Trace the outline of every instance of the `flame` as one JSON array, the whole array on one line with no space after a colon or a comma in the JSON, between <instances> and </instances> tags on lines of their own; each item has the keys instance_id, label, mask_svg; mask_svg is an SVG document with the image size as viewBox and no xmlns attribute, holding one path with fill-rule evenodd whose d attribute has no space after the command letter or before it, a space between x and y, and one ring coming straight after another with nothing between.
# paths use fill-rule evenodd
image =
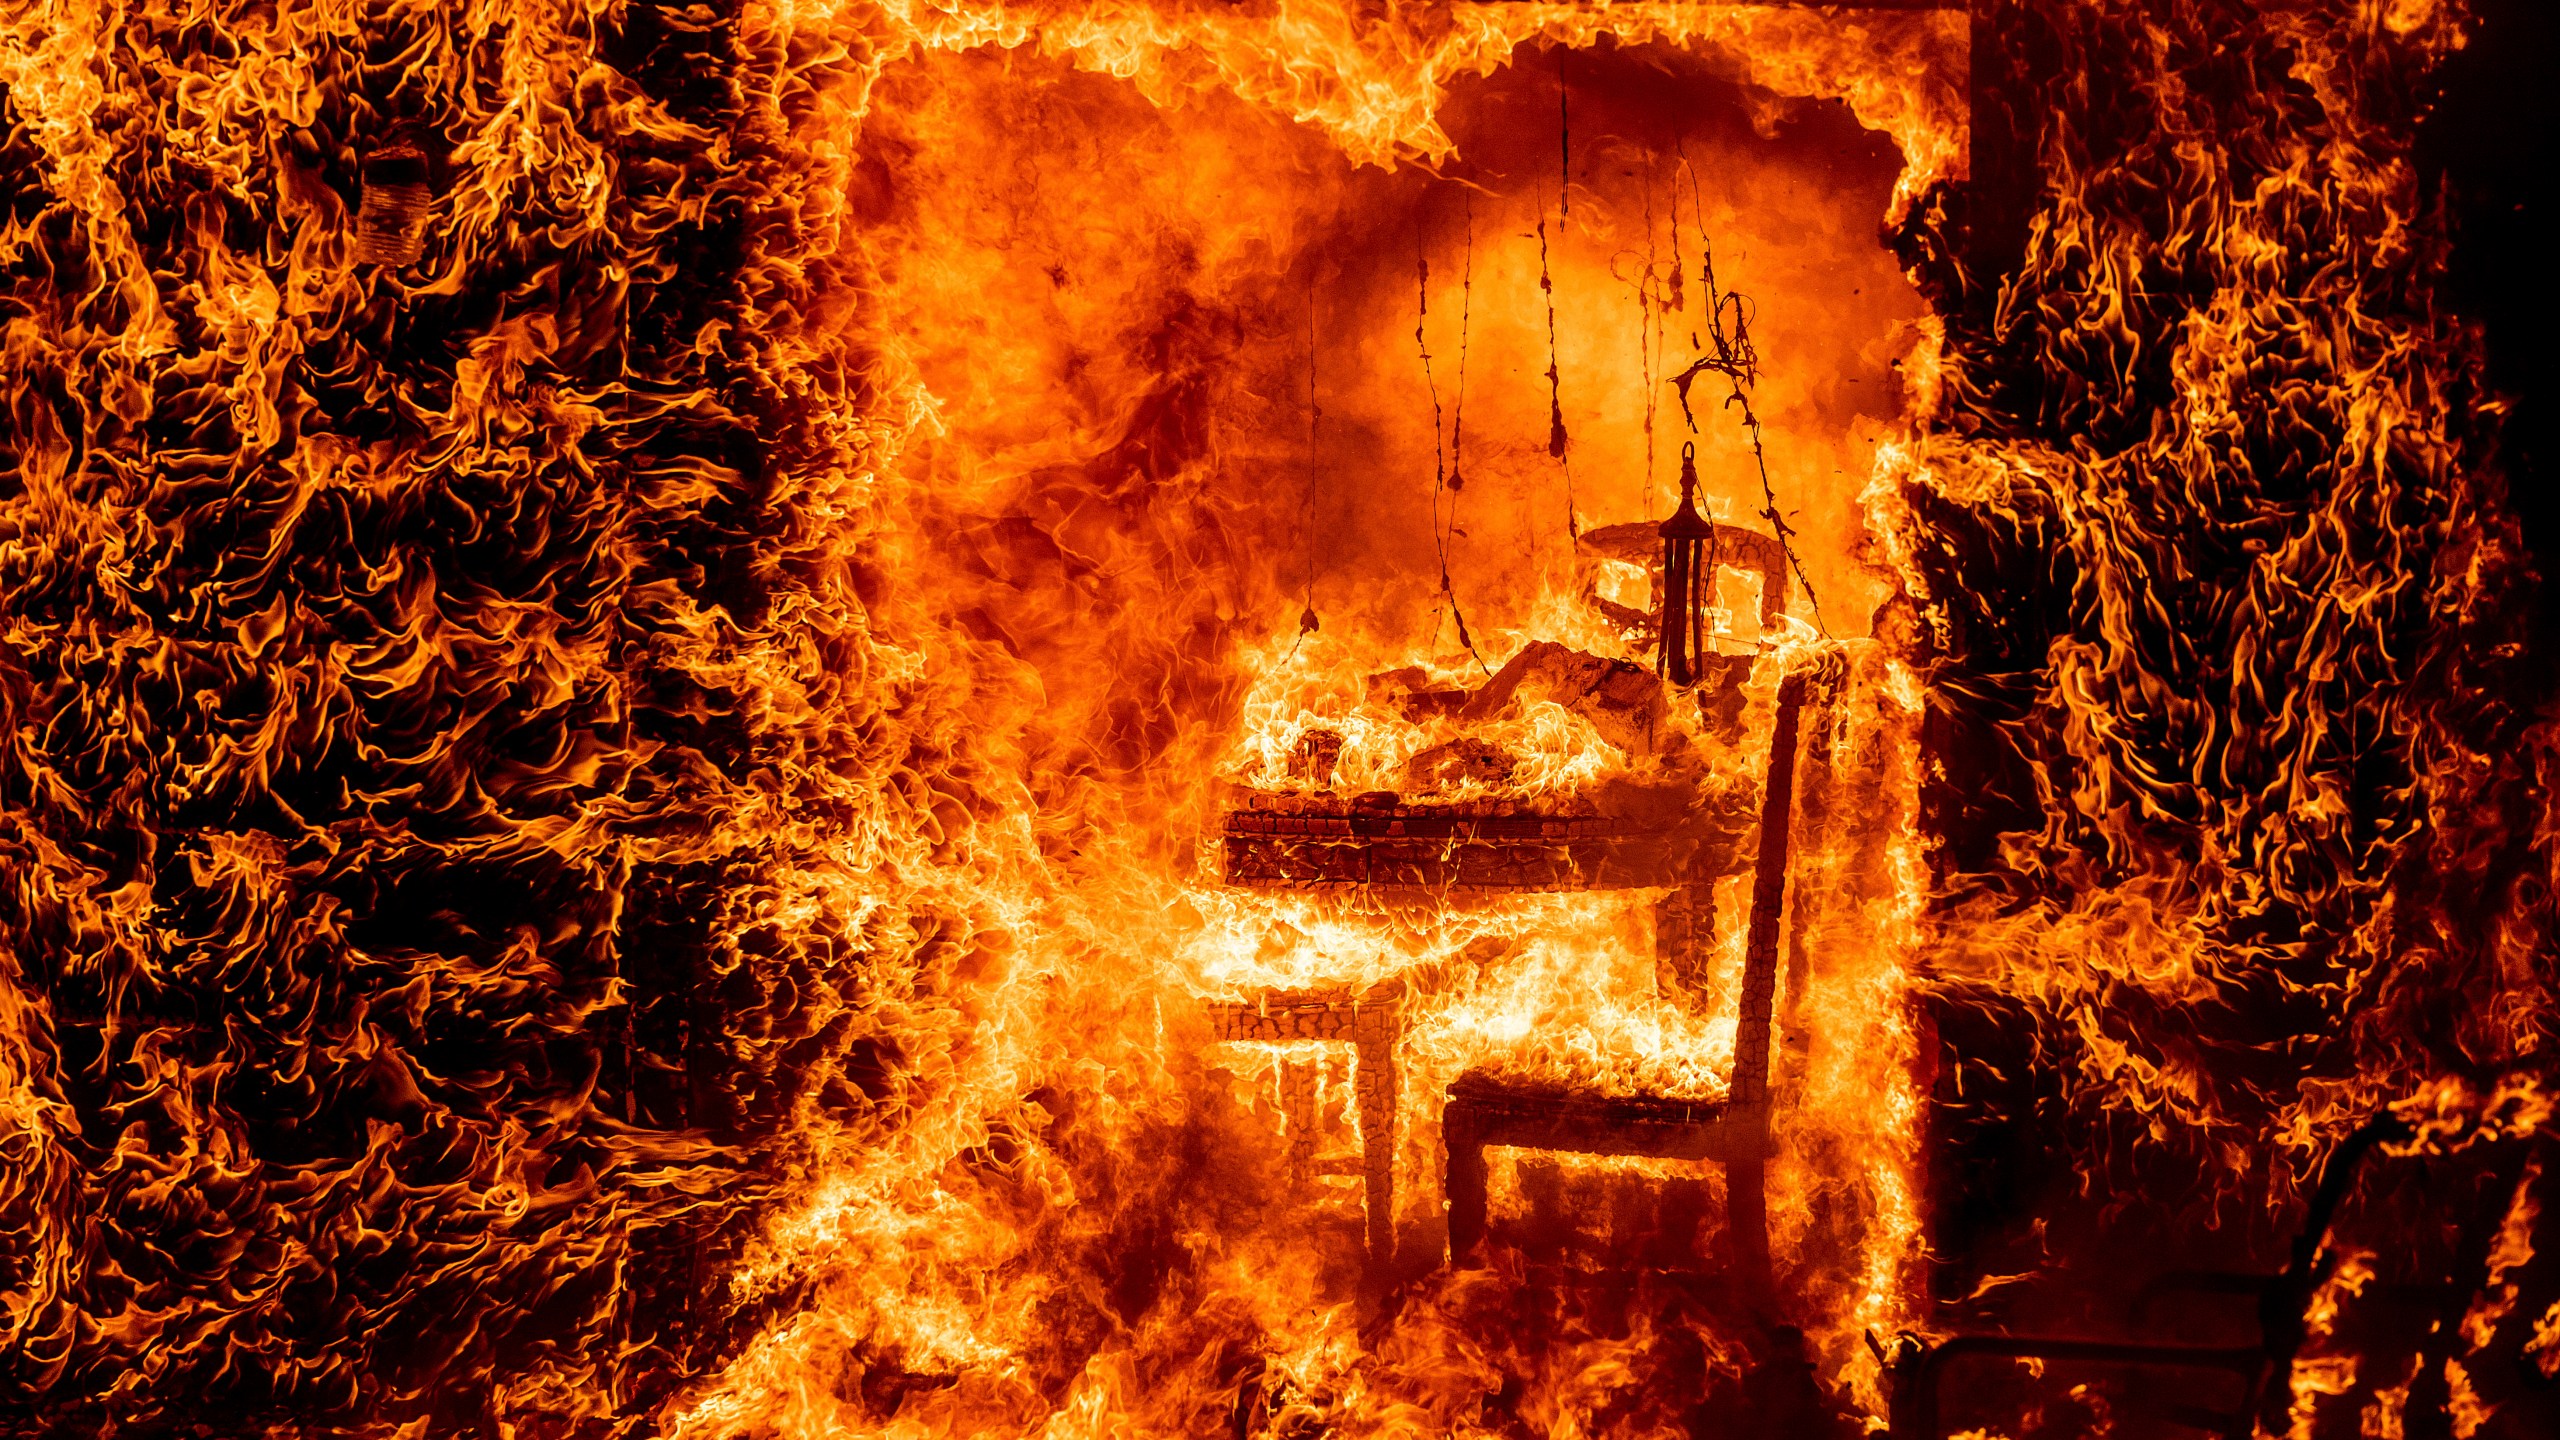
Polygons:
<instances>
[{"instance_id":1,"label":"flame","mask_svg":"<svg viewBox=\"0 0 2560 1440\"><path fill-rule=\"evenodd\" d=\"M1889 1398L1867 1343L1930 1314L1922 1250L1937 1005L2014 1014L2090 1161L2194 1165L2198 1215L2281 1212L2297 1167L2394 1100L2424 1153L2469 1158L2547 1134L2552 851L2550 722L2522 712L2524 560L2500 496L2471 337L2429 297L2446 245L2406 154L2422 75L2464 41L2456 7L2012 6L2055 74L1968 86L1974 30L1957 11L1681 4L948 3L113 10L60 0L3 20L0 607L0 1365L39 1427L725 1435L1682 1434L1882 1419ZM1441 1106L1461 1076L1610 1100L1733 1101L1749 867L1713 880L1714 938L1692 992L1657 970L1665 890L1413 895L1252 890L1221 870L1219 828L1238 803L1604 819L1669 798L1749 826L1786 676L1820 672L1789 848L1768 1197L1783 1313L1756 1314L1699 1259L1723 1245L1728 1177L1712 1163L1497 1150L1487 1264L1443 1263ZM2295 1433L2355 1406L2378 1434L2439 1381L2457 1434L2495 1433L2494 1345L2552 1359L2560 1320L2523 1302L2545 1206L2516 1189L2456 1355L2432 1373L2324 1350L2295 1371ZM1691 445L1707 514L1787 560L1713 585L1714 702L1606 703L1575 676L1643 674L1647 571L1592 537L1667 514ZM2029 140L2041 181L2018 264L1979 268L1963 186L1976 129ZM1758 346L1745 408L1669 383L1726 321L1707 251ZM1374 1029L1249 1040L1220 1020L1278 1002ZM2316 1297L2314 1338L2346 1347L2367 1271L2349 1264Z\"/></svg>"},{"instance_id":2,"label":"flame","mask_svg":"<svg viewBox=\"0 0 2560 1440\"><path fill-rule=\"evenodd\" d=\"M917 866L960 905L1003 910L1016 942L953 1000L968 1015L938 1095L889 1130L816 1124L810 1188L749 1255L745 1291L803 1296L671 1422L677 1432L1193 1431L1241 1401L1348 1425L1473 1430L1498 1409L1558 1434L1652 1399L1667 1354L1734 1344L1667 1291L1632 1324L1509 1356L1462 1339L1483 1307L1516 1303L1461 1271L1423 1279L1384 1334L1359 1336L1321 1235L1359 1221L1356 1186L1275 1174L1291 1152L1342 1168L1373 1144L1393 1150L1397 1230L1436 1246L1439 1096L1462 1074L1485 1070L1600 1094L1722 1098L1734 1063L1733 1011L1690 1011L1654 985L1650 892L1414 907L1232 889L1202 841L1231 795L1391 792L1454 808L1570 804L1613 784L1756 785L1778 672L1830 642L1799 618L1768 637L1736 625L1758 597L1731 581L1720 627L1751 665L1737 733L1684 710L1632 729L1535 690L1484 716L1406 707L1399 693L1472 694L1533 639L1642 661L1582 600L1569 528L1639 518L1668 491L1682 422L1646 389L1669 370L1594 305L1676 317L1674 243L1779 244L1730 187L1778 162L1752 148L1795 114L1777 95L1837 96L1900 142L1861 219L1821 217L1817 233L1857 233L1951 171L1964 139L1943 63L1962 46L1944 17L1899 17L1845 30L1794 16L1669 7L1486 7L1413 49L1317 6L1259 19L991 8L893 14L853 162L873 385L916 424L880 466L877 617L906 602L968 682L972 750L1018 780L1028 829L973 828L966 860ZM1775 1190L1779 1244L1801 1257L1819 1363L1837 1372L1865 1327L1898 1323L1916 1211L1907 1172L1917 1104L1890 1080L1909 1053L1896 958L1919 918L1913 673L1859 641L1851 695L1821 736L1844 786L1803 828L1797 926L1820 960L1793 972L1789 1089L1803 1109ZM1758 404L1789 426L1772 481L1809 498L1802 561L1836 633L1888 596L1858 496L1878 444L1903 418L1891 368L1927 366L1931 332L1890 271L1849 249L1841 281L1755 268L1761 306L1837 315L1846 349L1800 348L1774 364ZM1534 67L1603 35L1665 55L1712 55L1757 107L1642 175L1639 151L1606 149L1563 199L1487 109L1553 95ZM1393 1137L1366 1134L1347 1045L1238 1045L1207 1034L1200 1006L1329 993L1398 1008ZM1516 430L1543 407L1544 330L1526 308L1541 262L1554 267L1572 474ZM1131 1157L1159 1144L1231 1155L1223 1194ZM936 1377L885 1405L824 1377L851 1366ZM1460 189L1435 182L1483 146L1513 145L1524 165ZM1168 1246L1163 1295L1112 1290L1130 1249ZM1668 1184L1661 1167L1571 1164L1568 1186ZM1742 437L1706 427L1701 466L1732 476ZM1709 967L1729 996L1742 964L1738 920ZM1597 88L1579 95L1589 136L1617 128ZM1709 503L1739 520L1759 501L1726 487ZM1185 1378L1150 1392L1129 1377L1171 1363ZM1432 770L1458 744L1497 761ZM1741 878L1724 883L1721 914L1745 910ZM1572 205L1541 251L1523 239ZM973 1158L1003 1136L1003 1173ZM1871 1372L1850 1403L1881 1404Z\"/></svg>"}]
</instances>

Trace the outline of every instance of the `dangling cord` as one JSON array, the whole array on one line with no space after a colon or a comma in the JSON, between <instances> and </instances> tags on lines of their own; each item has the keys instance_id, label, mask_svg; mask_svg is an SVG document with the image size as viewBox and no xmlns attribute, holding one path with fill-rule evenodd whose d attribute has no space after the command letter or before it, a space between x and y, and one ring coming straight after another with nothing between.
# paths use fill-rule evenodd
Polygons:
<instances>
[{"instance_id":1,"label":"dangling cord","mask_svg":"<svg viewBox=\"0 0 2560 1440\"><path fill-rule=\"evenodd\" d=\"M1657 401L1653 387L1658 370L1659 319L1653 297L1655 224L1652 184L1652 156L1648 152L1643 181L1643 190L1646 243L1642 267L1637 274L1636 289L1640 317L1639 332L1640 369L1645 393L1642 428L1644 443L1644 514L1649 520L1655 488L1655 428Z\"/></svg>"},{"instance_id":2,"label":"dangling cord","mask_svg":"<svg viewBox=\"0 0 2560 1440\"><path fill-rule=\"evenodd\" d=\"M1798 583L1804 590L1818 630L1825 639L1830 639L1815 590L1806 574L1800 557L1792 542L1795 531L1782 516L1768 473L1762 442L1762 427L1742 387L1737 383L1724 403L1741 408L1743 422L1750 435L1755 463L1764 493L1764 517L1769 520Z\"/></svg>"},{"instance_id":3,"label":"dangling cord","mask_svg":"<svg viewBox=\"0 0 2560 1440\"><path fill-rule=\"evenodd\" d=\"M1568 532L1567 563L1570 568L1574 542L1578 540L1578 525L1574 515L1571 470L1567 456L1568 436L1561 412L1560 385L1553 282L1550 265L1548 226L1541 192L1537 232L1540 251L1540 286L1546 309L1547 338L1549 345L1549 365L1545 375L1550 385L1550 430L1548 452L1559 464L1564 481ZM1536 544L1537 526L1531 525L1529 533L1533 551Z\"/></svg>"},{"instance_id":4,"label":"dangling cord","mask_svg":"<svg viewBox=\"0 0 2560 1440\"><path fill-rule=\"evenodd\" d=\"M1441 411L1426 333L1428 310L1428 256L1423 217L1418 209L1416 215L1417 275L1417 322L1414 335L1433 414L1434 428L1434 474L1431 493L1431 512L1435 543L1437 538L1438 498L1445 481L1445 453ZM1438 608L1435 601L1432 619L1432 633L1437 636Z\"/></svg>"},{"instance_id":5,"label":"dangling cord","mask_svg":"<svg viewBox=\"0 0 2560 1440\"><path fill-rule=\"evenodd\" d=\"M1685 309L1680 220L1681 175L1686 166L1685 137L1675 131L1674 138L1675 166L1670 175L1670 232L1671 256L1667 279L1667 291L1660 304L1659 313L1665 316Z\"/></svg>"},{"instance_id":6,"label":"dangling cord","mask_svg":"<svg viewBox=\"0 0 2560 1440\"><path fill-rule=\"evenodd\" d=\"M1440 531L1440 496L1449 487L1449 450L1443 424L1443 411L1436 388L1427 341L1428 293L1428 261L1423 224L1417 215L1417 325L1414 333L1432 407L1434 422L1434 476L1430 500L1433 536L1440 567L1441 597L1448 603L1462 642L1483 668L1483 660L1475 651L1456 600L1447 569L1446 542ZM1439 611L1435 604L1432 633L1436 639ZM1465 319L1462 313L1462 358Z\"/></svg>"},{"instance_id":7,"label":"dangling cord","mask_svg":"<svg viewBox=\"0 0 2560 1440\"><path fill-rule=\"evenodd\" d=\"M1463 196L1465 225L1465 245L1462 275L1462 303L1460 348L1455 397L1452 416L1448 489L1451 495L1448 522L1448 530L1454 533L1456 524L1457 494L1463 490L1463 421L1471 316L1473 245L1473 210L1471 190ZM1446 582L1445 536L1443 550L1444 586Z\"/></svg>"},{"instance_id":8,"label":"dangling cord","mask_svg":"<svg viewBox=\"0 0 2560 1440\"><path fill-rule=\"evenodd\" d=\"M1463 489L1463 417L1471 324L1473 236L1472 193L1465 197L1465 236L1459 364L1450 435L1446 487L1449 497L1448 513L1444 529L1438 507L1438 486L1434 494L1433 529L1440 569L1441 587L1462 644L1489 678L1492 672L1474 645L1453 586L1448 566L1448 546L1456 531L1458 495Z\"/></svg>"},{"instance_id":9,"label":"dangling cord","mask_svg":"<svg viewBox=\"0 0 2560 1440\"><path fill-rule=\"evenodd\" d=\"M1701 243L1702 265L1710 242L1704 213L1703 194L1693 165L1686 152L1685 133L1674 139L1677 168L1674 182L1675 264L1678 263L1678 244L1676 235L1679 183L1679 176L1686 176L1690 207L1691 227ZM1693 322L1689 329L1692 350L1699 348L1696 328ZM1682 295L1681 281L1675 277L1674 295ZM1711 290L1702 297L1712 304L1714 296ZM1685 311L1685 296L1676 307Z\"/></svg>"},{"instance_id":10,"label":"dangling cord","mask_svg":"<svg viewBox=\"0 0 2560 1440\"><path fill-rule=\"evenodd\" d=\"M1714 277L1711 245L1705 242L1702 230L1702 284L1709 307L1708 347L1703 355L1670 381L1677 391L1687 428L1695 435L1697 426L1690 402L1689 387L1699 375L1710 372L1725 375L1731 388L1724 405L1740 408L1742 422L1750 436L1755 463L1764 494L1763 517L1768 520L1813 613L1817 630L1829 639L1817 596L1792 541L1795 532L1781 513L1767 469L1760 425L1747 393L1758 372L1756 350L1748 333L1749 315L1746 299L1739 292L1719 291Z\"/></svg>"},{"instance_id":11,"label":"dangling cord","mask_svg":"<svg viewBox=\"0 0 2560 1440\"><path fill-rule=\"evenodd\" d=\"M1546 375L1550 384L1551 420L1548 452L1559 462L1564 478L1568 527L1568 565L1579 534L1569 453L1569 438L1560 403L1560 375L1554 294L1546 219L1542 204L1538 228L1541 266L1540 287L1545 300L1550 362ZM1565 69L1569 48L1558 47L1559 148L1559 242L1569 213L1570 158L1569 95Z\"/></svg>"},{"instance_id":12,"label":"dangling cord","mask_svg":"<svg viewBox=\"0 0 2560 1440\"><path fill-rule=\"evenodd\" d=\"M1558 62L1560 221L1559 231L1569 227L1570 215L1569 189L1571 164L1569 109L1569 84L1567 65L1571 51L1570 45L1558 45Z\"/></svg>"},{"instance_id":13,"label":"dangling cord","mask_svg":"<svg viewBox=\"0 0 2560 1440\"><path fill-rule=\"evenodd\" d=\"M1318 345L1315 277L1311 263L1308 285L1307 308L1308 325L1306 439L1301 516L1301 540L1304 568L1303 609L1288 661L1293 662L1306 637L1320 630L1320 622L1313 603L1316 567L1313 532L1320 410L1318 399Z\"/></svg>"}]
</instances>

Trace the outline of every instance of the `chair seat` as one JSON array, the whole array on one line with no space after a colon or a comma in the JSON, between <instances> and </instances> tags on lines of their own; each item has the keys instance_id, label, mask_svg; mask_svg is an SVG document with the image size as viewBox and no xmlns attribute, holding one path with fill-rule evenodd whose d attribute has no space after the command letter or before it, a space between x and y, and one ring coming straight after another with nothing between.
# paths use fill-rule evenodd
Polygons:
<instances>
[{"instance_id":1,"label":"chair seat","mask_svg":"<svg viewBox=\"0 0 2560 1440\"><path fill-rule=\"evenodd\" d=\"M1734 1110L1723 1100L1678 1099L1652 1096L1610 1097L1564 1091L1478 1072L1464 1076L1450 1086L1442 1127L1450 1147L1499 1145L1577 1153L1680 1159L1723 1159L1737 1141L1758 1131L1738 1122Z\"/></svg>"},{"instance_id":2,"label":"chair seat","mask_svg":"<svg viewBox=\"0 0 2560 1440\"><path fill-rule=\"evenodd\" d=\"M1471 1263L1486 1233L1488 1199L1485 1148L1496 1145L1581 1154L1756 1163L1765 1151L1766 1112L1722 1101L1647 1096L1613 1097L1566 1091L1476 1071L1451 1084L1442 1118L1448 1231L1453 1262Z\"/></svg>"}]
</instances>

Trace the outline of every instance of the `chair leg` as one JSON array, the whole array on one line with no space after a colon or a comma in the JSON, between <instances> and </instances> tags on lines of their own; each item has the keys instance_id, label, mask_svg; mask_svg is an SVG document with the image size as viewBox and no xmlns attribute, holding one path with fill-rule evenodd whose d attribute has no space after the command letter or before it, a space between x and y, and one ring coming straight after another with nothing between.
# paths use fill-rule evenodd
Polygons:
<instances>
[{"instance_id":1,"label":"chair leg","mask_svg":"<svg viewBox=\"0 0 2560 1440\"><path fill-rule=\"evenodd\" d=\"M1766 1309L1772 1295L1765 1189L1766 1163L1763 1155L1753 1153L1736 1156L1724 1165L1727 1191L1726 1207L1729 1247L1736 1278L1746 1298L1755 1308Z\"/></svg>"},{"instance_id":2,"label":"chair leg","mask_svg":"<svg viewBox=\"0 0 2560 1440\"><path fill-rule=\"evenodd\" d=\"M1657 990L1687 1010L1703 1014L1713 1009L1714 997L1710 970L1716 921L1714 891L1712 881L1690 881L1670 891L1655 907L1655 949Z\"/></svg>"},{"instance_id":3,"label":"chair leg","mask_svg":"<svg viewBox=\"0 0 2560 1440\"><path fill-rule=\"evenodd\" d=\"M1372 1266L1383 1274L1392 1267L1396 1249L1395 1197L1394 1193L1395 1131L1399 1088L1392 1035L1360 1039L1356 1045L1355 1091L1360 1123L1369 1253Z\"/></svg>"},{"instance_id":4,"label":"chair leg","mask_svg":"<svg viewBox=\"0 0 2560 1440\"><path fill-rule=\"evenodd\" d=\"M1280 1064L1280 1106L1287 1128L1285 1153L1291 1186L1304 1187L1312 1183L1322 1120L1318 1098L1318 1068L1312 1061L1286 1058Z\"/></svg>"},{"instance_id":5,"label":"chair leg","mask_svg":"<svg viewBox=\"0 0 2560 1440\"><path fill-rule=\"evenodd\" d=\"M1474 1123L1455 1109L1444 1116L1445 1192L1450 1259L1454 1267L1471 1268L1480 1263L1480 1250L1487 1224L1487 1171L1482 1137L1475 1133Z\"/></svg>"}]
</instances>

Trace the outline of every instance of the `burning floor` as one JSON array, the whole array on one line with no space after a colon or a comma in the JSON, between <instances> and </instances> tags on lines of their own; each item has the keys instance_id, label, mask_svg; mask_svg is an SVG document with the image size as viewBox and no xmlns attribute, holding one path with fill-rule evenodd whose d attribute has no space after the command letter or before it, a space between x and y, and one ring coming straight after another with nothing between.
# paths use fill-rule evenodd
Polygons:
<instances>
[{"instance_id":1,"label":"burning floor","mask_svg":"<svg viewBox=\"0 0 2560 1440\"><path fill-rule=\"evenodd\" d=\"M2495 325L2454 305L2464 206L2421 140L2482 21L2457 5L2000 0L1833 5L1240 3L34 9L0 27L7 293L0 320L0 1434L91 1435L1614 1437L2543 1436L2560 1427L2551 721Z\"/></svg>"}]
</instances>

